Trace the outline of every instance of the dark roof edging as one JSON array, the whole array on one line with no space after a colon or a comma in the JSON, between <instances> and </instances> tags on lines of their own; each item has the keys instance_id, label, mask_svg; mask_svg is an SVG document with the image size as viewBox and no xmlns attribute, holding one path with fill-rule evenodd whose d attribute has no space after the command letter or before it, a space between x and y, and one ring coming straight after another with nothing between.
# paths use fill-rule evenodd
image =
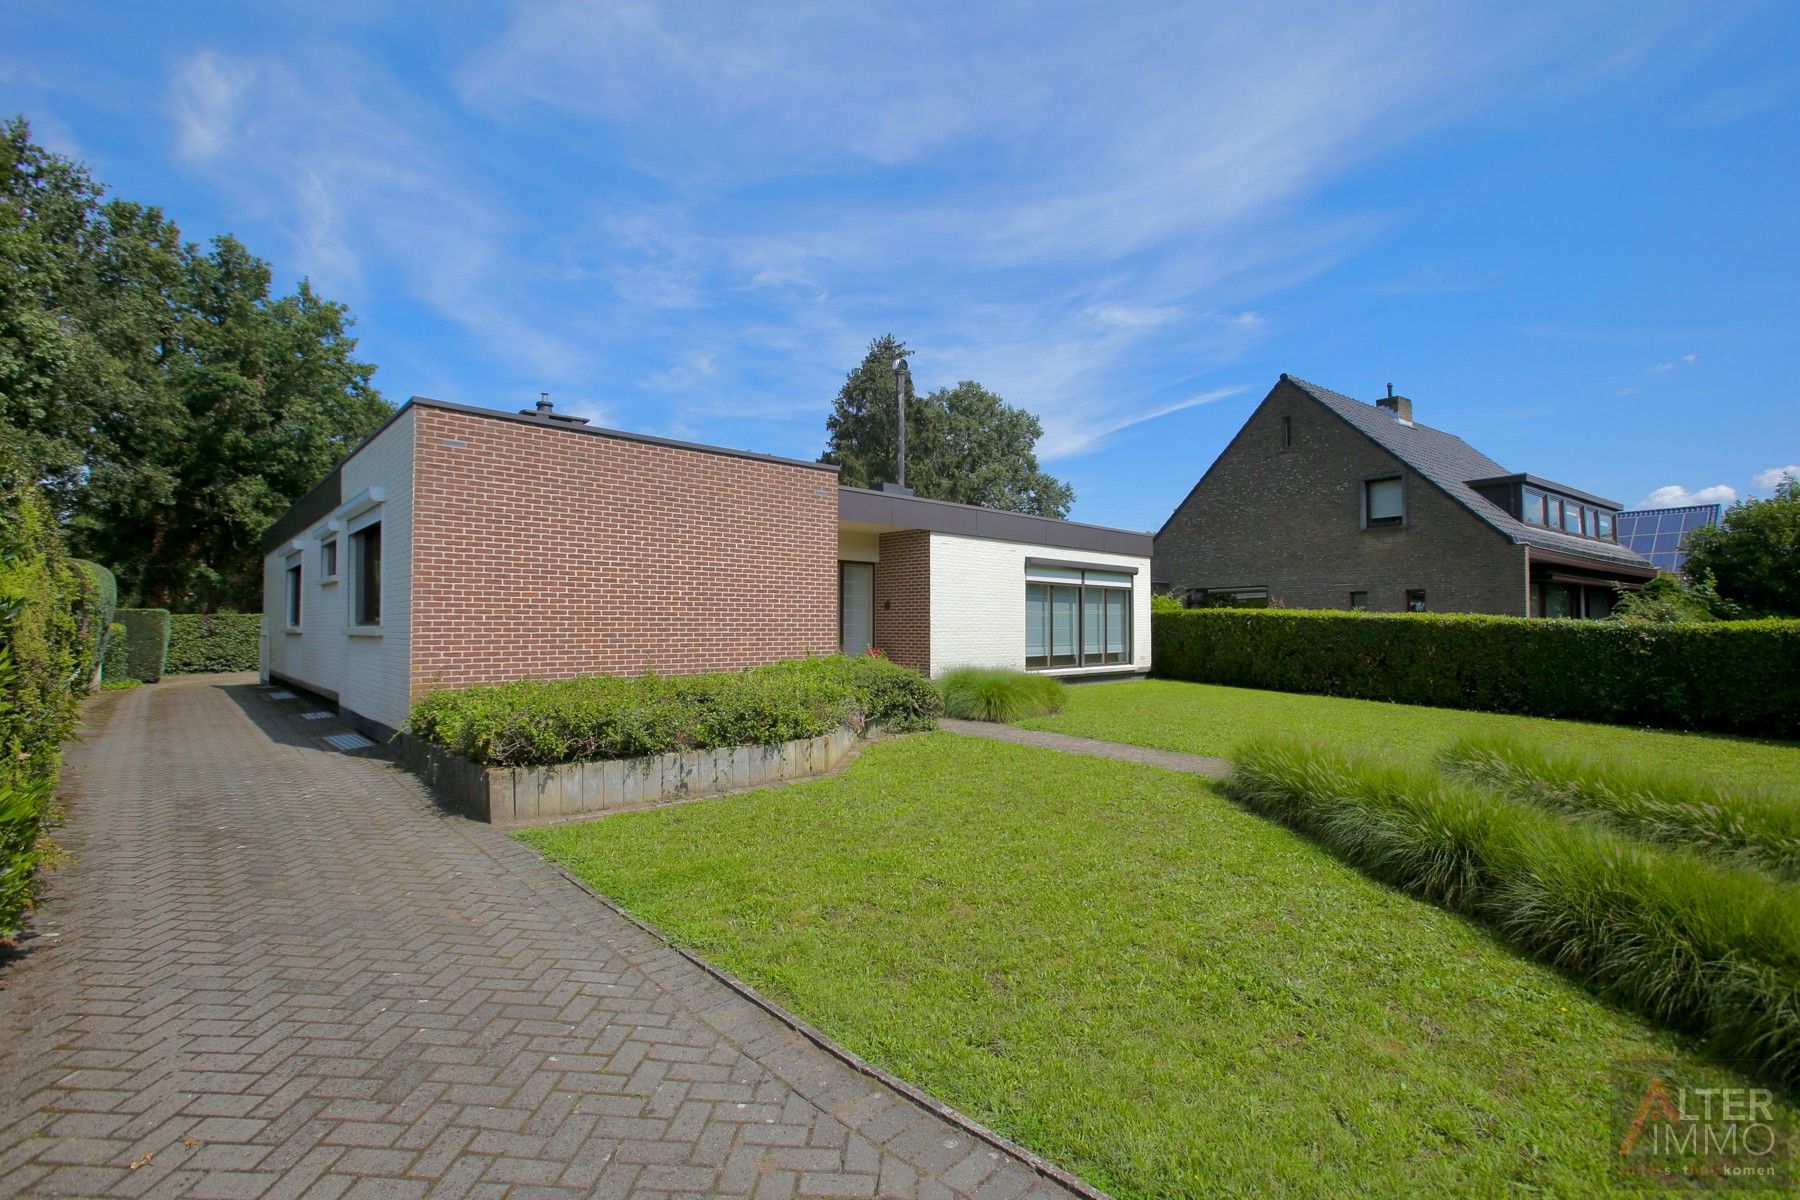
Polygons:
<instances>
[{"instance_id":1,"label":"dark roof edging","mask_svg":"<svg viewBox=\"0 0 1800 1200\"><path fill-rule=\"evenodd\" d=\"M846 521L1093 552L1152 558L1153 534L963 504L839 485L838 520Z\"/></svg>"}]
</instances>

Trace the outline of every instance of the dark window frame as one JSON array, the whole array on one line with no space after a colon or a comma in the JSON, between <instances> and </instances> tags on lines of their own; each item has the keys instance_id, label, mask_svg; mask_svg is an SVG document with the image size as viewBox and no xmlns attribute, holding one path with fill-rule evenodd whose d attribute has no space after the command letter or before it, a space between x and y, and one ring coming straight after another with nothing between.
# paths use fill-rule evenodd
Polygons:
<instances>
[{"instance_id":1,"label":"dark window frame","mask_svg":"<svg viewBox=\"0 0 1800 1200\"><path fill-rule=\"evenodd\" d=\"M320 543L320 583L336 582L339 577L339 555L338 540L335 536Z\"/></svg>"},{"instance_id":2,"label":"dark window frame","mask_svg":"<svg viewBox=\"0 0 1800 1200\"><path fill-rule=\"evenodd\" d=\"M1429 612L1427 590L1420 588L1410 588L1404 590L1403 602L1404 601L1403 611L1410 613L1422 613ZM1418 607L1414 607L1414 600L1417 596Z\"/></svg>"},{"instance_id":3,"label":"dark window frame","mask_svg":"<svg viewBox=\"0 0 1800 1200\"><path fill-rule=\"evenodd\" d=\"M1389 472L1378 475L1365 477L1361 481L1359 495L1361 525L1364 530L1374 529L1403 528L1408 524L1410 504L1408 481L1404 472ZM1391 481L1398 482L1400 490L1400 514L1395 517L1373 518L1370 514L1370 490L1372 485Z\"/></svg>"},{"instance_id":4,"label":"dark window frame","mask_svg":"<svg viewBox=\"0 0 1800 1200\"><path fill-rule=\"evenodd\" d=\"M350 623L356 629L379 629L382 623L382 582L381 569L382 547L382 521L376 520L360 527L351 533L351 570Z\"/></svg>"},{"instance_id":5,"label":"dark window frame","mask_svg":"<svg viewBox=\"0 0 1800 1200\"><path fill-rule=\"evenodd\" d=\"M1368 592L1364 590L1353 590L1348 593L1348 608L1352 611L1362 611L1367 609Z\"/></svg>"},{"instance_id":6,"label":"dark window frame","mask_svg":"<svg viewBox=\"0 0 1800 1200\"><path fill-rule=\"evenodd\" d=\"M1027 639L1024 669L1029 672L1065 671L1102 666L1129 666L1134 662L1135 602L1136 582L1123 586L1112 584L1087 584L1085 568L1080 581L1069 580L1025 579L1027 594L1026 622L1029 631L1031 588L1046 589L1045 605L1044 655L1033 656ZM1073 654L1055 654L1055 611L1059 592L1073 593ZM1107 650L1107 635L1110 630L1109 606L1104 596L1108 592L1124 595L1122 652ZM1100 649L1092 659L1086 652L1088 592L1098 593L1101 618ZM1093 572L1103 574L1123 574L1131 572L1128 567L1095 567Z\"/></svg>"},{"instance_id":7,"label":"dark window frame","mask_svg":"<svg viewBox=\"0 0 1800 1200\"><path fill-rule=\"evenodd\" d=\"M1293 419L1291 415L1282 415L1281 420L1281 449L1285 451L1294 449L1294 440Z\"/></svg>"},{"instance_id":8,"label":"dark window frame","mask_svg":"<svg viewBox=\"0 0 1800 1200\"><path fill-rule=\"evenodd\" d=\"M298 631L302 628L303 608L303 565L299 556L295 556L285 569L284 628L290 631Z\"/></svg>"}]
</instances>

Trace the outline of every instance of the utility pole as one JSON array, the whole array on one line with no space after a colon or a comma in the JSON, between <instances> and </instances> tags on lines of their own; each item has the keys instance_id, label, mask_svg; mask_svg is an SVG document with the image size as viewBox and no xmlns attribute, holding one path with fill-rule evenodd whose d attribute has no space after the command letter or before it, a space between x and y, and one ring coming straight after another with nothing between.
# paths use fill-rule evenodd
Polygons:
<instances>
[{"instance_id":1,"label":"utility pole","mask_svg":"<svg viewBox=\"0 0 1800 1200\"><path fill-rule=\"evenodd\" d=\"M909 366L903 355L894 359L892 368L896 384L897 406L897 485L904 490L906 484L906 395L911 383Z\"/></svg>"}]
</instances>

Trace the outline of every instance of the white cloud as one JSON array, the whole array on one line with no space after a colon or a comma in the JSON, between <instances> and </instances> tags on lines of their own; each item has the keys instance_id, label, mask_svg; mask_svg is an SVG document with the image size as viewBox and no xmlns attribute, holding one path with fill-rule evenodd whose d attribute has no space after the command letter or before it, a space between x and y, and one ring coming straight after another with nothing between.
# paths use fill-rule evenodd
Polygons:
<instances>
[{"instance_id":1,"label":"white cloud","mask_svg":"<svg viewBox=\"0 0 1800 1200\"><path fill-rule=\"evenodd\" d=\"M252 83L254 72L249 66L209 50L196 53L178 70L174 83L171 108L178 126L177 150L184 157L196 160L211 160L225 150L238 130L246 92Z\"/></svg>"},{"instance_id":2,"label":"white cloud","mask_svg":"<svg viewBox=\"0 0 1800 1200\"><path fill-rule=\"evenodd\" d=\"M1727 504L1735 502L1738 496L1736 490L1729 485L1721 484L1704 487L1691 491L1681 485L1671 484L1654 489L1638 507L1643 508L1664 508L1716 503Z\"/></svg>"},{"instance_id":3,"label":"white cloud","mask_svg":"<svg viewBox=\"0 0 1800 1200\"><path fill-rule=\"evenodd\" d=\"M1778 486L1785 478L1800 479L1800 465L1789 464L1785 466L1773 467L1757 473L1752 480L1758 489L1771 490Z\"/></svg>"}]
</instances>

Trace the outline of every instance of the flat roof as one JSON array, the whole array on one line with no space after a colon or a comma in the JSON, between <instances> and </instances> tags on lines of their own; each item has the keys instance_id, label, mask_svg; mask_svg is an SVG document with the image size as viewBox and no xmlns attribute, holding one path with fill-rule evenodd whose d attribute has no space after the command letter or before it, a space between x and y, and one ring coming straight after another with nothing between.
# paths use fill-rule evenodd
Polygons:
<instances>
[{"instance_id":1,"label":"flat roof","mask_svg":"<svg viewBox=\"0 0 1800 1200\"><path fill-rule=\"evenodd\" d=\"M839 521L898 529L915 529L1078 550L1151 558L1154 536L1148 532L1126 530L883 491L839 485Z\"/></svg>"}]
</instances>

